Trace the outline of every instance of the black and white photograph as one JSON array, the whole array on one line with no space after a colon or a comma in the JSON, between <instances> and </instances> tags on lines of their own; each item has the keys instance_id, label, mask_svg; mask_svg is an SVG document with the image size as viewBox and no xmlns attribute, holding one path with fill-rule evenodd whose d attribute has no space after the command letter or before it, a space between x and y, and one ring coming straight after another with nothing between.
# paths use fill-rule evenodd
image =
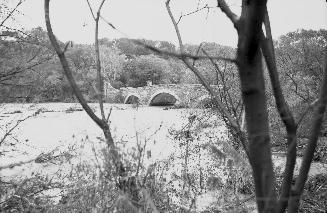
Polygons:
<instances>
[{"instance_id":1,"label":"black and white photograph","mask_svg":"<svg viewBox=\"0 0 327 213\"><path fill-rule=\"evenodd\" d=\"M11 213L234 213L327 213L327 2L323 0L53 0L0 0L0 212Z\"/></svg>"}]
</instances>

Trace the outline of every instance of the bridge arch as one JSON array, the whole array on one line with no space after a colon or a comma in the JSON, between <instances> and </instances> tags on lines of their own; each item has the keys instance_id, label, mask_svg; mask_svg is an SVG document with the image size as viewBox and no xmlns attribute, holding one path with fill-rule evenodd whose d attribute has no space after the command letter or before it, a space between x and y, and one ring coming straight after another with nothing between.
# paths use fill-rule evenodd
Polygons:
<instances>
[{"instance_id":1,"label":"bridge arch","mask_svg":"<svg viewBox=\"0 0 327 213\"><path fill-rule=\"evenodd\" d=\"M124 104L136 104L140 103L140 98L138 94L134 93L130 94L128 94L125 99L124 102Z\"/></svg>"},{"instance_id":2,"label":"bridge arch","mask_svg":"<svg viewBox=\"0 0 327 213\"><path fill-rule=\"evenodd\" d=\"M149 98L148 105L151 106L162 106L171 105L175 105L175 104L180 102L180 99L173 91L165 89L161 89L163 90L160 90L151 95L150 100Z\"/></svg>"}]
</instances>

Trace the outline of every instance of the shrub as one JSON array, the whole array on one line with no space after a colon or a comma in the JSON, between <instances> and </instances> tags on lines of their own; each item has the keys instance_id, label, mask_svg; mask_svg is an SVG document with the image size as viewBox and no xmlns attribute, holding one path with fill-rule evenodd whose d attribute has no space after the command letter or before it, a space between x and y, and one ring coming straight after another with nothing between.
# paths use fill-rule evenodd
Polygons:
<instances>
[{"instance_id":1,"label":"shrub","mask_svg":"<svg viewBox=\"0 0 327 213\"><path fill-rule=\"evenodd\" d=\"M309 178L305 186L305 188L304 192L302 196L302 201L300 204L300 208L299 212L311 213L322 212L326 212L327 208L327 176L323 174L320 174L313 177Z\"/></svg>"},{"instance_id":2,"label":"shrub","mask_svg":"<svg viewBox=\"0 0 327 213\"><path fill-rule=\"evenodd\" d=\"M114 103L123 103L124 101L124 97L121 91L119 91L114 97Z\"/></svg>"}]
</instances>

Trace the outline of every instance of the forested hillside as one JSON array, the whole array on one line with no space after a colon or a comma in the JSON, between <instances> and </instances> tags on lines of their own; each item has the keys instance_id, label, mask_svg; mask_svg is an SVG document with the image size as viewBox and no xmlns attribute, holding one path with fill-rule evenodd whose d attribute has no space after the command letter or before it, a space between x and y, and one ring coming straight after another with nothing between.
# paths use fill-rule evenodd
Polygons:
<instances>
[{"instance_id":1,"label":"forested hillside","mask_svg":"<svg viewBox=\"0 0 327 213\"><path fill-rule=\"evenodd\" d=\"M74 100L72 92L68 83L63 74L59 60L54 56L54 52L49 42L47 34L42 28L37 28L27 32L2 32L0 43L1 51L1 74L0 78L1 88L1 102L73 102ZM178 60L156 54L145 47L139 45L132 39L123 38L112 40L104 38L99 41L101 58L105 80L111 84L114 88L127 87L136 87L145 86L147 81L152 81L153 84L163 84L167 83L171 84L188 83L186 84L199 83L194 75L186 70L186 67ZM93 44L79 44L71 43L68 48L66 54L74 73L77 82L83 92L89 100L94 100L94 88L96 72L96 66L94 48ZM202 47L212 54L218 54L221 50L227 56L234 55L235 49L223 46L213 43L203 43ZM162 50L173 52L177 51L176 45L166 41L135 40L156 47ZM217 84L217 79L212 67L209 64L203 68L204 75L211 80L210 84ZM187 45L187 50L191 53L197 53L198 45Z\"/></svg>"},{"instance_id":2,"label":"forested hillside","mask_svg":"<svg viewBox=\"0 0 327 213\"><path fill-rule=\"evenodd\" d=\"M3 31L0 42L1 56L0 54L1 70L0 80L1 88L1 102L74 102L74 98L70 87L63 74L59 60L55 56L54 51L51 46L46 32L41 27L28 31ZM145 86L147 81L152 81L153 84L185 84L200 83L195 75L187 69L181 61L164 55L160 55L140 45L136 41L153 46L163 51L177 52L178 48L173 44L166 41L136 40L124 38L111 40L104 38L99 40L100 48L100 54L105 80L115 88L126 87L136 87ZM326 51L327 35L326 30L315 31L311 30L299 30L282 36L275 42L278 65L283 77L282 79L284 88L293 91L287 94L294 103L301 101L308 103L314 100L318 90L323 71L323 57ZM93 44L78 44L72 43L68 46L66 54L74 73L76 80L82 91L90 101L94 100L95 93L94 88L96 76L96 67L94 49ZM219 56L231 57L235 55L235 48L224 46L214 43L202 43L200 47L212 56ZM195 63L199 68L210 84L219 84L219 74L209 61L196 61ZM190 45L185 45L187 52L194 54L204 55L203 51L199 51L199 45ZM218 62L221 69L236 74L236 68L227 63ZM61 43L62 47L66 44Z\"/></svg>"}]
</instances>

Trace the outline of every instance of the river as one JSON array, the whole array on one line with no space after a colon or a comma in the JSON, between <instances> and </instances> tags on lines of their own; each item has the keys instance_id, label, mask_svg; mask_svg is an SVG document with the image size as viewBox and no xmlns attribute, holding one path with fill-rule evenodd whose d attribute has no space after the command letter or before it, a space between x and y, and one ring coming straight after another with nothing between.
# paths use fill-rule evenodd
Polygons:
<instances>
[{"instance_id":1,"label":"river","mask_svg":"<svg viewBox=\"0 0 327 213\"><path fill-rule=\"evenodd\" d=\"M40 110L42 112L37 115L29 118L19 124L8 138L7 136L8 141L16 143L15 150L10 147L2 147L2 152L9 151L1 158L0 166L6 165L35 158L40 154L53 150L58 147L66 147L73 144L77 144L81 141L88 140L95 143L99 141L98 137L102 137L102 133L100 129L89 117L82 109L80 105L76 103L44 103L40 104L4 104L1 108L2 110L0 124L3 128L0 137L2 138L4 134L20 120ZM169 130L178 130L183 128L188 122L188 116L198 114L200 110L188 109L167 109L164 107L157 107L141 106L136 108L131 105L117 104L105 104L105 110L107 113L112 109L110 117L110 127L116 142L125 142L126 146L131 148L136 145L137 141L147 142L146 149L151 152L151 158L147 159L147 163L167 158L173 151L176 144L172 143L172 139ZM19 169L12 169L5 172L9 175L13 173L18 174ZM96 113L99 114L98 104L90 104ZM225 126L221 125L221 135L223 138L224 127Z\"/></svg>"}]
</instances>

